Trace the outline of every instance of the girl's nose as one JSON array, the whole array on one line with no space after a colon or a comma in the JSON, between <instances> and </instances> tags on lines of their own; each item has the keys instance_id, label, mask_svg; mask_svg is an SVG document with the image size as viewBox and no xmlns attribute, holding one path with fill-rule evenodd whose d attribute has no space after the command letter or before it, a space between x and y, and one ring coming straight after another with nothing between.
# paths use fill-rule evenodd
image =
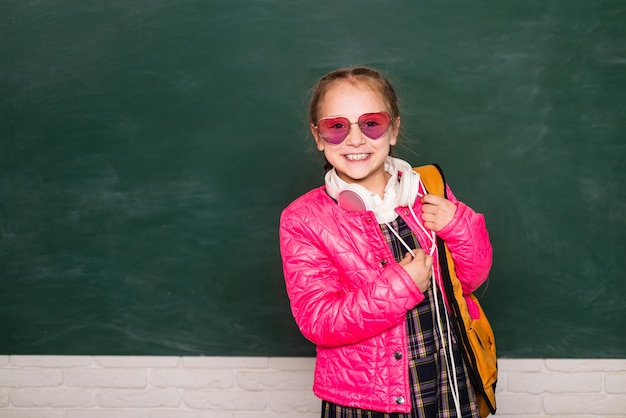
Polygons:
<instances>
[{"instance_id":1,"label":"girl's nose","mask_svg":"<svg viewBox=\"0 0 626 418\"><path fill-rule=\"evenodd\" d=\"M357 123L351 123L349 132L345 140L348 145L357 146L364 144L366 140L365 136L359 127Z\"/></svg>"}]
</instances>

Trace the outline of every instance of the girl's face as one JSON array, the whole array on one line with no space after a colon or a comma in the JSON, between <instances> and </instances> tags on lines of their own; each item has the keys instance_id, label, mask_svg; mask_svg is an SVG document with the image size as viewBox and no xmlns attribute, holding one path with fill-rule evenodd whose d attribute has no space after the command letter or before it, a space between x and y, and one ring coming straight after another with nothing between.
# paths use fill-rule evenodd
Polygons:
<instances>
[{"instance_id":1,"label":"girl's face","mask_svg":"<svg viewBox=\"0 0 626 418\"><path fill-rule=\"evenodd\" d=\"M397 118L382 136L376 139L369 138L360 130L357 124L352 124L346 138L340 144L334 145L325 141L312 125L311 129L318 149L323 152L327 160L335 169L340 178L349 183L357 183L382 197L389 175L384 172L384 162L389 153L391 146L396 144L400 122ZM362 83L351 83L342 81L331 86L324 95L319 108L319 118L338 117L345 117L352 123L357 122L360 116L366 113L389 112L379 93Z\"/></svg>"}]
</instances>

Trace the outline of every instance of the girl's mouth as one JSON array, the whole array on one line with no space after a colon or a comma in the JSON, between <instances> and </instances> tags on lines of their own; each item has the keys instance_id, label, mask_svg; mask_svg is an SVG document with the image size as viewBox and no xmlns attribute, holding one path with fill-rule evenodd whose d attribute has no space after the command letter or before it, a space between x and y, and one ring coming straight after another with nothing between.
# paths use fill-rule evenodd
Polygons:
<instances>
[{"instance_id":1,"label":"girl's mouth","mask_svg":"<svg viewBox=\"0 0 626 418\"><path fill-rule=\"evenodd\" d=\"M358 161L366 159L371 154L365 153L361 153L359 154L346 154L345 157L349 160L354 161Z\"/></svg>"}]
</instances>

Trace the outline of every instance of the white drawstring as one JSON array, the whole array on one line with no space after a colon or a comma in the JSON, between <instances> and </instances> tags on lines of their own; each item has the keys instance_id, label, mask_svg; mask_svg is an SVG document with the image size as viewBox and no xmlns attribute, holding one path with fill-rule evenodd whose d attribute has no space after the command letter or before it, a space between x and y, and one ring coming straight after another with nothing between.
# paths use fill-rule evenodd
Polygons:
<instances>
[{"instance_id":1,"label":"white drawstring","mask_svg":"<svg viewBox=\"0 0 626 418\"><path fill-rule=\"evenodd\" d=\"M385 224L388 228L397 238L401 243L414 258L415 256L415 254L408 244L402 239L398 232L396 232L394 228L388 223L385 223Z\"/></svg>"},{"instance_id":2,"label":"white drawstring","mask_svg":"<svg viewBox=\"0 0 626 418\"><path fill-rule=\"evenodd\" d=\"M434 268L434 262L431 271L431 276L434 302L437 324L439 329L440 343L443 348L446 369L451 386L451 390L455 406L456 412L458 417L462 417L460 403L459 386L456 371L456 364L453 352L449 318L448 311L446 304L444 302L444 311L448 333L446 334L447 344L444 335L437 293L438 286L436 282ZM435 257L439 256L436 241L436 234L432 231L427 230L420 221L413 210L412 205L408 205L409 210L415 221L431 242L431 247L428 255ZM409 252L415 258L414 252L389 223L384 223L388 228ZM417 198L422 196L419 192Z\"/></svg>"},{"instance_id":3,"label":"white drawstring","mask_svg":"<svg viewBox=\"0 0 626 418\"><path fill-rule=\"evenodd\" d=\"M434 275L434 271L433 269L432 281L433 293L433 297L435 301L435 308L441 344L444 349L444 357L449 380L451 379L451 391L455 405L457 416L461 417L460 399L458 381L456 373L456 364L453 351L451 336L450 324L447 306L444 304L444 311L447 328L447 353L446 350L446 345L443 336L443 330L437 294L437 286Z\"/></svg>"}]
</instances>

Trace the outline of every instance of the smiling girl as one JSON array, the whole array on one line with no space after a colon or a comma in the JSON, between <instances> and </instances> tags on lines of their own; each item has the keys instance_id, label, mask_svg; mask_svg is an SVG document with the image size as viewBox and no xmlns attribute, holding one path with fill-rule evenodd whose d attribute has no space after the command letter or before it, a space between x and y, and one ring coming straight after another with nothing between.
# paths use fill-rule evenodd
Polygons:
<instances>
[{"instance_id":1,"label":"smiling girl","mask_svg":"<svg viewBox=\"0 0 626 418\"><path fill-rule=\"evenodd\" d=\"M449 200L427 193L418 175L406 161L390 157L391 146L396 145L400 128L398 101L393 86L380 72L366 67L336 69L319 80L312 94L309 112L310 128L318 150L323 152L329 166L323 185L298 198L283 211L280 222L280 245L287 291L294 317L303 335L316 345L317 353L313 391L322 401L322 417L479 417L476 399L453 331L438 314L446 306L439 286L440 272L436 253L435 234L446 242L455 262L457 275L466 293L474 292L486 279L492 262L492 251L483 216L456 199L448 187Z\"/></svg>"}]
</instances>

